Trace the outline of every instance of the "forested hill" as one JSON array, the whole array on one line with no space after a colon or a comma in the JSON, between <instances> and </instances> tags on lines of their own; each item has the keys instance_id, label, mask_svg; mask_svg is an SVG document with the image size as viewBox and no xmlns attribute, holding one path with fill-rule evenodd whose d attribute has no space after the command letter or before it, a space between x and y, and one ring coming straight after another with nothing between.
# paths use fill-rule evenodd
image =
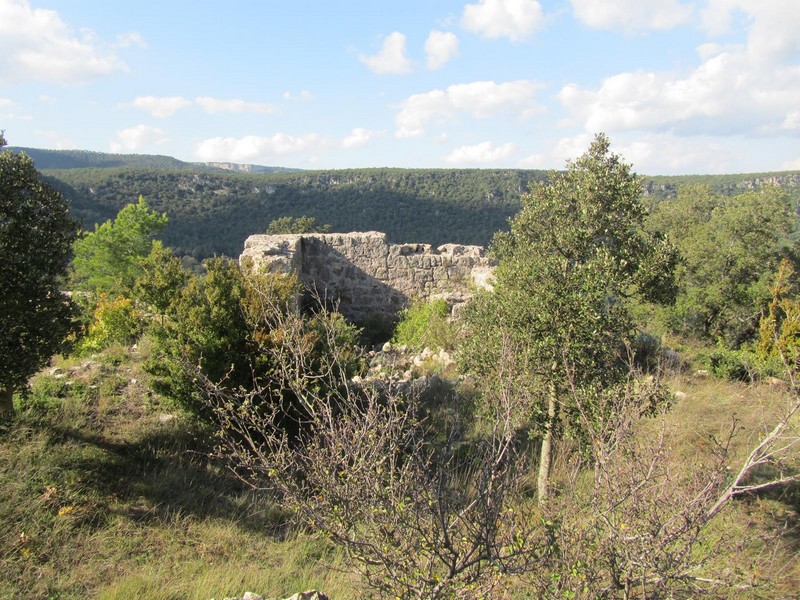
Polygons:
<instances>
[{"instance_id":1,"label":"forested hill","mask_svg":"<svg viewBox=\"0 0 800 600\"><path fill-rule=\"evenodd\" d=\"M259 167L228 165L211 166L178 161L169 157L118 155L72 151L46 151L25 149L48 178L70 201L73 213L87 228L115 216L119 209L143 195L153 209L169 214L169 224L162 239L178 253L201 259L217 254L238 256L248 235L263 232L271 220L285 216L311 216L336 231L376 230L386 232L391 242L488 244L494 232L506 228L508 218L519 210L521 194L532 184L547 177L546 171L478 169L355 169L324 171L258 172ZM704 182L721 193L732 194L773 184L786 188L796 207L800 196L800 172L645 178L645 192L652 203L674 196L681 185ZM123 165L113 165L114 156L124 158ZM90 166L78 167L82 159Z\"/></svg>"},{"instance_id":2,"label":"forested hill","mask_svg":"<svg viewBox=\"0 0 800 600\"><path fill-rule=\"evenodd\" d=\"M392 242L402 242L487 244L495 231L505 228L508 218L517 212L521 195L533 181L546 177L544 172L511 170L426 170L370 169L304 172L284 174L220 173L197 173L169 170L113 168L93 169L43 170L44 175L70 199L73 212L87 227L113 217L121 207L143 195L154 210L168 213L169 221L162 240L178 254L187 254L199 259L216 254L239 255L247 236L265 231L270 221L283 216L312 216L321 224L330 224L333 231L377 230L386 232Z\"/></svg>"}]
</instances>

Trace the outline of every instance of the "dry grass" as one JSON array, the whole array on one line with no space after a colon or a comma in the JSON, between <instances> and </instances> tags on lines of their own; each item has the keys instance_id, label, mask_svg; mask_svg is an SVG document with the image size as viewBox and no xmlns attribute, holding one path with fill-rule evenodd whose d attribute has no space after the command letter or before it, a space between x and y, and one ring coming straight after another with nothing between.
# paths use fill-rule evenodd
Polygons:
<instances>
[{"instance_id":1,"label":"dry grass","mask_svg":"<svg viewBox=\"0 0 800 600\"><path fill-rule=\"evenodd\" d=\"M254 494L204 454L212 442L210 432L150 395L138 366L140 357L119 347L97 359L58 362L65 376L58 378L45 371L34 379L33 392L27 400L18 399L20 412L12 428L0 433L0 598L208 599L240 594L247 590L279 598L314 586L337 598L359 598L358 580L343 572L344 557L322 540L286 530L285 516L269 497ZM800 492L796 486L736 501L713 522L695 551L713 557L714 569L773 581L771 590L742 592L732 597L800 598ZM739 429L733 440L732 469L757 437L770 426L781 407L784 390L779 386L757 386L679 375L670 382L672 389L684 393L667 416L672 467L684 473L709 456L716 440L724 439L735 418ZM719 544L732 538L747 541L735 554ZM641 435L652 435L660 425L654 420L642 422ZM512 597L527 597L519 587ZM571 486L581 485L573 472ZM570 465L561 463L562 478Z\"/></svg>"}]
</instances>

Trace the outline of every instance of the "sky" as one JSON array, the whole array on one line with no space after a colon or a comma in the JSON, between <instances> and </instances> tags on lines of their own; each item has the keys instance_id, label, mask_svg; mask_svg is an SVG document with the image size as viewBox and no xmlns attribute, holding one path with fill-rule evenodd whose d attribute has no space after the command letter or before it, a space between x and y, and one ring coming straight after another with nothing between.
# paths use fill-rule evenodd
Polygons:
<instances>
[{"instance_id":1,"label":"sky","mask_svg":"<svg viewBox=\"0 0 800 600\"><path fill-rule=\"evenodd\" d=\"M159 0L0 0L0 128L11 146L168 155L187 161L247 163L309 169L372 167L441 168L559 168L585 151L596 133L606 132L613 146L639 173L651 175L742 173L800 169L800 0L341 0Z\"/></svg>"}]
</instances>

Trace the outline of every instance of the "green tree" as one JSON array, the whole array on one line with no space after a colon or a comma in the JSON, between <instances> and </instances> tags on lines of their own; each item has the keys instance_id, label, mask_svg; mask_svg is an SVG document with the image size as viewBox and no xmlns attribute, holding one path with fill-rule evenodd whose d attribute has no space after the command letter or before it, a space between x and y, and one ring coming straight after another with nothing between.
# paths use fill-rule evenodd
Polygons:
<instances>
[{"instance_id":1,"label":"green tree","mask_svg":"<svg viewBox=\"0 0 800 600\"><path fill-rule=\"evenodd\" d=\"M573 426L568 399L578 390L588 394L624 383L629 371L625 349L636 333L629 306L632 298L666 302L674 296L673 274L676 257L672 247L664 240L644 230L645 211L640 201L641 183L619 156L610 153L608 138L599 134L584 155L567 165L567 172L553 174L549 183L535 187L523 199L523 210L511 221L511 232L496 235L491 248L499 260L494 291L478 294L466 311L467 337L461 352L463 364L487 384L489 397L503 393L491 386L512 382L515 392L530 397L530 422L542 440L537 488L540 502L547 500L551 455L558 425Z\"/></svg>"},{"instance_id":2,"label":"green tree","mask_svg":"<svg viewBox=\"0 0 800 600\"><path fill-rule=\"evenodd\" d=\"M2 151L0 155L0 320L2 327L0 342L0 413L8 413L13 410L13 392L20 387L59 350L66 336L75 330L74 305L60 290L59 286L66 274L74 240L77 233L77 224L69 217L67 203L59 192L41 180L32 160L25 155ZM0 149L7 144L0 133Z\"/></svg>"},{"instance_id":3,"label":"green tree","mask_svg":"<svg viewBox=\"0 0 800 600\"><path fill-rule=\"evenodd\" d=\"M794 229L795 221L786 193L776 188L767 188L759 192L751 191L728 197L715 194L706 186L688 186L680 189L676 200L662 202L654 211L650 223L651 228L665 233L677 246L683 258L679 274L680 292L669 323L674 329L713 340L720 339L735 347L753 337L757 330L760 317L770 301L769 283L774 277L781 259L788 254L789 239Z\"/></svg>"},{"instance_id":4,"label":"green tree","mask_svg":"<svg viewBox=\"0 0 800 600\"><path fill-rule=\"evenodd\" d=\"M152 250L155 238L167 224L167 214L159 214L150 209L144 198L140 196L137 204L128 204L119 212L114 220L108 220L75 243L74 273L73 280L76 289L98 293L130 295L137 277L142 273L144 260Z\"/></svg>"},{"instance_id":5,"label":"green tree","mask_svg":"<svg viewBox=\"0 0 800 600\"><path fill-rule=\"evenodd\" d=\"M161 317L161 324L164 325L164 318L172 304L188 281L188 273L183 267L180 259L174 256L169 249L164 248L160 242L156 241L153 245L149 254L142 262L142 271L135 281L134 290L134 297L155 312Z\"/></svg>"},{"instance_id":6,"label":"green tree","mask_svg":"<svg viewBox=\"0 0 800 600\"><path fill-rule=\"evenodd\" d=\"M323 225L318 225L314 217L303 216L295 218L286 216L274 220L269 223L266 233L271 235L284 234L323 233L330 232L331 226L327 224Z\"/></svg>"}]
</instances>

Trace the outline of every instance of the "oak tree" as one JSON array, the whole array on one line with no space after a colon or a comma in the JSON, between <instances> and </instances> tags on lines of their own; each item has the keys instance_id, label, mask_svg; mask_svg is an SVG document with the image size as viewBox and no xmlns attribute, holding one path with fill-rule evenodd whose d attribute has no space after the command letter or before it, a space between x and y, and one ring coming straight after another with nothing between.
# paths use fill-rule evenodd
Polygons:
<instances>
[{"instance_id":1,"label":"oak tree","mask_svg":"<svg viewBox=\"0 0 800 600\"><path fill-rule=\"evenodd\" d=\"M511 221L511 232L497 234L491 247L499 262L494 290L477 295L466 313L468 336L461 354L464 365L490 387L498 379L496 371L504 348L514 347L517 358L513 369L517 392L530 398L528 419L536 436L541 438L540 468L537 486L540 503L547 499L551 455L557 428L577 423L569 420L568 386L587 390L608 388L625 380L628 368L624 349L635 333L628 300L635 297L668 302L674 295L673 273L676 255L669 243L643 228L646 211L640 201L641 183L628 164L610 150L609 140L601 133L583 156L568 164L566 172L553 174L549 182L535 187L523 199L523 210ZM580 436L580 431L573 427L573 434Z\"/></svg>"},{"instance_id":2,"label":"oak tree","mask_svg":"<svg viewBox=\"0 0 800 600\"><path fill-rule=\"evenodd\" d=\"M42 180L31 159L26 155L3 151L0 155L0 319L2 326L0 338L0 413L11 413L13 392L20 387L59 350L66 336L74 330L74 304L59 289L66 274L77 229L77 223L70 218L67 203L60 193ZM0 149L7 143L0 133Z\"/></svg>"}]
</instances>

